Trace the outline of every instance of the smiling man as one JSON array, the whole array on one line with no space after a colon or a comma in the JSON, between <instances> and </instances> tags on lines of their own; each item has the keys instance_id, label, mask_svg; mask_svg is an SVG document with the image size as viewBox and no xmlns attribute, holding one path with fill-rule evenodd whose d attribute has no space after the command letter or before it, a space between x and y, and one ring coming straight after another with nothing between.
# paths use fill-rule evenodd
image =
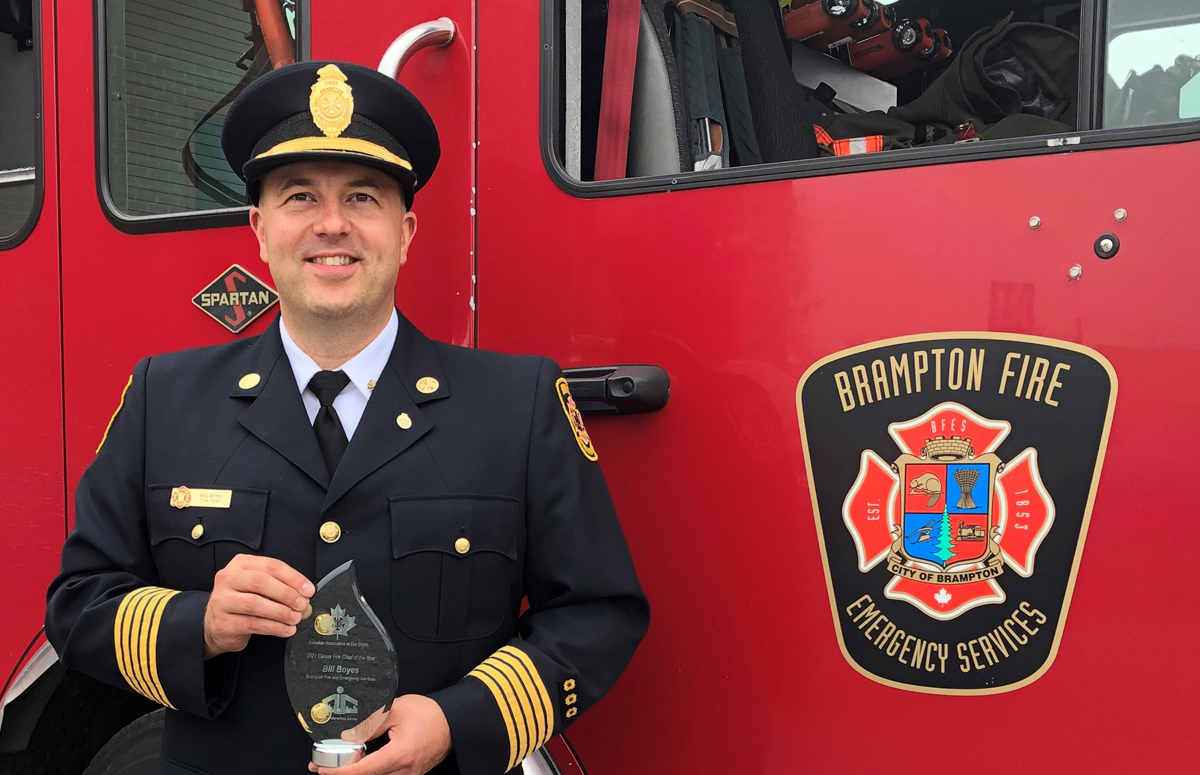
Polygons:
<instances>
[{"instance_id":1,"label":"smiling man","mask_svg":"<svg viewBox=\"0 0 1200 775\"><path fill-rule=\"evenodd\" d=\"M395 285L417 231L414 197L430 178L440 155L436 130L420 102L393 80L355 64L323 62L290 65L257 79L230 108L222 140L227 158L247 183L252 228L280 296L280 316L262 335L212 347L153 356L138 362L97 455L76 490L76 524L63 549L62 570L49 589L46 634L67 666L135 691L167 707L159 773L299 773L310 767L310 738L289 703L283 678L284 638L312 625L313 581L353 559L359 584L396 646L400 675L393 702L345 735L354 742L371 742L365 758L335 770L345 774L501 775L572 723L615 683L648 627L648 610L590 440L557 364L545 358L505 356L426 339L394 306Z\"/></svg>"}]
</instances>

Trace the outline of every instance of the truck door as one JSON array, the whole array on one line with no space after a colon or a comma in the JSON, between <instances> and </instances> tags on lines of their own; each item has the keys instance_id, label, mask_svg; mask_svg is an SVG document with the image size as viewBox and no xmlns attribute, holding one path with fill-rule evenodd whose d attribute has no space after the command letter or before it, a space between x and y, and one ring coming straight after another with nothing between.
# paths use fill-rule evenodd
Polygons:
<instances>
[{"instance_id":1,"label":"truck door","mask_svg":"<svg viewBox=\"0 0 1200 775\"><path fill-rule=\"evenodd\" d=\"M260 74L294 57L343 59L375 67L390 43L410 26L450 12L467 21L450 47L420 54L401 77L431 109L446 148L468 148L471 128L469 3L341 3L300 0L109 0L60 12L62 165L69 173L63 188L63 340L67 421L67 481L73 486L92 457L134 364L146 355L261 333L275 313L271 279L247 223L240 182L225 164L218 144L226 105L238 91ZM400 307L431 335L465 345L472 340L471 296L470 154L445 154L438 176L417 201L423 224L398 287Z\"/></svg>"},{"instance_id":2,"label":"truck door","mask_svg":"<svg viewBox=\"0 0 1200 775\"><path fill-rule=\"evenodd\" d=\"M1167 492L1191 474L1179 453L1200 428L1187 388L1197 376L1197 317L1188 187L1200 174L1196 101L1200 51L1194 4L1082 3L1029 7L1022 3L898 3L898 16L932 14L960 42L1009 13L1067 47L1082 29L1078 114L1055 132L976 141L967 127L944 143L862 154L884 144L881 134L829 146L825 156L750 159L721 152L716 113L685 113L647 164L654 126L681 99L694 110L704 97L678 88L684 63L673 57L662 3L534 1L479 5L478 188L479 346L550 355L568 368L636 364L662 365L670 375L671 399L657 414L586 417L653 612L648 636L615 690L566 733L588 773L924 771L929 757L961 753L981 772L1178 768L1189 758L1187 722L1198 680L1185 652L1197 634L1194 617L1174 615L1194 576L1184 558L1199 549L1182 494ZM887 523L893 479L905 510L930 512L932 551L961 552L993 535L1007 547L995 566L970 564L978 580L943 572L929 599L895 592L904 575L950 564L948 558L908 561ZM893 382L887 352L902 359L946 332L978 332L990 338L979 391L930 370L922 387ZM707 37L710 78L740 41L749 94L770 62L751 67L751 41L787 68L783 39L746 18L726 19L717 4L675 3ZM986 475L985 455L1000 432L1013 434L995 457L1026 480L1005 479L1013 498L1004 523L970 522L972 477L950 469L890 470L908 433L912 461L966 460ZM1015 391L1022 358L1038 346L1070 359L1071 400L1047 379ZM924 417L944 401L986 409L963 439L963 417ZM614 137L601 81L612 78L627 112ZM590 148L630 145L617 173L587 159ZM1029 441L1068 415L1088 430ZM1037 448L1049 499L1037 490L1026 448ZM887 341L883 356L856 361L846 352ZM799 97L779 78L769 95L776 102ZM860 530L875 529L867 555L855 561ZM853 80L863 74L823 54L821 60ZM1055 610L1029 603L1054 585ZM1122 394L1110 429L1106 417L1117 381ZM855 484L861 465L885 487ZM778 137L808 130L798 122L774 128ZM942 499L960 512L944 531ZM842 597L846 579L862 585L861 596ZM1045 536L1033 567L1030 536ZM1133 484L1162 481L1154 496ZM872 79L893 101L897 86ZM812 403L804 384L827 391ZM776 2L720 4L768 9ZM809 465L797 403L805 414ZM870 95L844 86L841 98ZM825 2L842 11L859 3Z\"/></svg>"},{"instance_id":3,"label":"truck door","mask_svg":"<svg viewBox=\"0 0 1200 775\"><path fill-rule=\"evenodd\" d=\"M10 293L6 293L3 380L14 387L12 397L1 404L0 423L4 436L0 459L5 484L0 490L0 525L12 568L2 586L4 617L13 624L0 642L0 664L4 664L5 679L41 629L45 589L58 566L58 548L64 535L63 508L61 364L60 356L58 167L53 4L37 2L15 2L0 8L0 127L0 257L10 281Z\"/></svg>"}]
</instances>

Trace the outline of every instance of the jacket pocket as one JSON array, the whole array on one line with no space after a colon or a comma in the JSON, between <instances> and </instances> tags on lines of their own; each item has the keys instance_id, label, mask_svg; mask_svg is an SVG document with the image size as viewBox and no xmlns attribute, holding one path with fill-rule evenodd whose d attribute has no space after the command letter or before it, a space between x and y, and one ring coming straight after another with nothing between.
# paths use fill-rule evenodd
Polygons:
<instances>
[{"instance_id":1,"label":"jacket pocket","mask_svg":"<svg viewBox=\"0 0 1200 775\"><path fill-rule=\"evenodd\" d=\"M152 484L147 489L147 513L150 543L163 585L178 589L211 589L213 576L238 553L257 553L262 545L269 491L245 487L219 488L223 492L229 492L228 507L192 505L180 508L172 504L172 493L183 484Z\"/></svg>"},{"instance_id":2,"label":"jacket pocket","mask_svg":"<svg viewBox=\"0 0 1200 775\"><path fill-rule=\"evenodd\" d=\"M511 589L516 556L516 541L519 500L502 496L469 495L437 497L394 497L389 500L392 534L391 606L397 628L414 640L443 642L473 639L491 635L511 614L515 605Z\"/></svg>"}]
</instances>

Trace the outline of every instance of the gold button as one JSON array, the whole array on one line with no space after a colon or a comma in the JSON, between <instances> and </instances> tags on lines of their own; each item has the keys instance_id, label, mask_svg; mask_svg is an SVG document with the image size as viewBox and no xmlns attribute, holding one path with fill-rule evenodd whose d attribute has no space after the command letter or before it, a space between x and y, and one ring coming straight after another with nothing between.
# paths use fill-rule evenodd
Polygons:
<instances>
[{"instance_id":1,"label":"gold button","mask_svg":"<svg viewBox=\"0 0 1200 775\"><path fill-rule=\"evenodd\" d=\"M470 549L470 541L464 537L458 538L455 543L455 548L458 553L463 554L467 553Z\"/></svg>"},{"instance_id":2,"label":"gold button","mask_svg":"<svg viewBox=\"0 0 1200 775\"><path fill-rule=\"evenodd\" d=\"M330 521L323 524L320 528L320 536L326 543L333 543L339 540L341 533L341 528L336 522Z\"/></svg>"},{"instance_id":3,"label":"gold button","mask_svg":"<svg viewBox=\"0 0 1200 775\"><path fill-rule=\"evenodd\" d=\"M440 384L437 379L430 377L422 377L416 384L418 391L424 394L430 394L436 392L439 388Z\"/></svg>"},{"instance_id":4,"label":"gold button","mask_svg":"<svg viewBox=\"0 0 1200 775\"><path fill-rule=\"evenodd\" d=\"M413 423L410 417L407 413L401 413L396 420L398 426L402 429L406 430L411 428Z\"/></svg>"},{"instance_id":5,"label":"gold button","mask_svg":"<svg viewBox=\"0 0 1200 775\"><path fill-rule=\"evenodd\" d=\"M578 707L572 707L566 711L565 715L567 718L571 718L578 714Z\"/></svg>"},{"instance_id":6,"label":"gold button","mask_svg":"<svg viewBox=\"0 0 1200 775\"><path fill-rule=\"evenodd\" d=\"M576 681L573 679L569 679L564 682L563 686L564 690L569 691L573 690L576 685Z\"/></svg>"},{"instance_id":7,"label":"gold button","mask_svg":"<svg viewBox=\"0 0 1200 775\"><path fill-rule=\"evenodd\" d=\"M240 379L238 384L241 389L245 390L253 388L259 384L261 380L260 374L255 373L250 373L245 375Z\"/></svg>"},{"instance_id":8,"label":"gold button","mask_svg":"<svg viewBox=\"0 0 1200 775\"><path fill-rule=\"evenodd\" d=\"M200 524L196 524L191 531L191 535L193 539L197 540L201 538L204 532L204 527Z\"/></svg>"},{"instance_id":9,"label":"gold button","mask_svg":"<svg viewBox=\"0 0 1200 775\"><path fill-rule=\"evenodd\" d=\"M567 695L563 702L567 705L574 705L577 700L577 695L573 693L568 695Z\"/></svg>"}]
</instances>

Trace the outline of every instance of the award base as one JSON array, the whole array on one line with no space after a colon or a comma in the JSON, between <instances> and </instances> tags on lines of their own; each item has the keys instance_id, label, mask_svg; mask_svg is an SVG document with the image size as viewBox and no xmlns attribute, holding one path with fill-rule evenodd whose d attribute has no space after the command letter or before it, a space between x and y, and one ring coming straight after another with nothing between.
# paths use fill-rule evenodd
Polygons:
<instances>
[{"instance_id":1,"label":"award base","mask_svg":"<svg viewBox=\"0 0 1200 775\"><path fill-rule=\"evenodd\" d=\"M349 742L338 739L331 739L314 742L312 749L312 760L318 767L329 768L337 768L360 760L365 753L366 744Z\"/></svg>"}]
</instances>

